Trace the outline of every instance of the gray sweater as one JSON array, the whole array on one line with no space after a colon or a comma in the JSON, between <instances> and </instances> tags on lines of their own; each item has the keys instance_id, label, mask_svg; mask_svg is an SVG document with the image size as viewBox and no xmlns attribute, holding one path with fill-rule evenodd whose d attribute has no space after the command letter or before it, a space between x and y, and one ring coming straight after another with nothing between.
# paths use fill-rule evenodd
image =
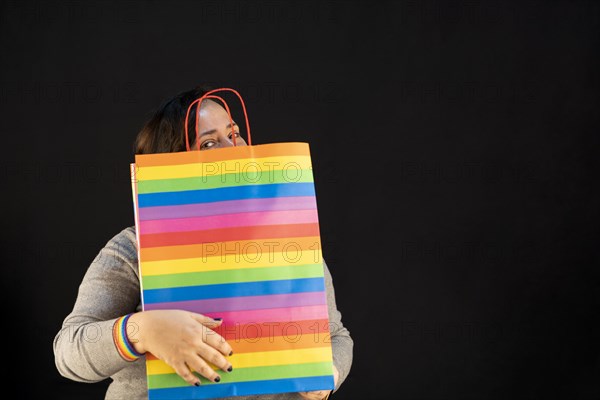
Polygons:
<instances>
[{"instance_id":1,"label":"gray sweater","mask_svg":"<svg viewBox=\"0 0 600 400\"><path fill-rule=\"evenodd\" d=\"M97 382L110 377L113 381L107 391L105 399L143 399L148 397L146 375L145 356L133 362L127 361L120 356L114 344L112 333L113 325L117 318L135 311L141 311L141 304L135 227L131 226L114 236L98 254L89 267L81 283L73 311L65 319L61 329L57 334L53 343L56 367L62 376L80 382ZM334 364L340 373L337 389L348 375L352 362L353 342L347 329L342 325L341 314L337 309L331 274L323 261L330 322L331 338ZM236 397L231 399L296 399L301 397L295 393L286 394Z\"/></svg>"}]
</instances>

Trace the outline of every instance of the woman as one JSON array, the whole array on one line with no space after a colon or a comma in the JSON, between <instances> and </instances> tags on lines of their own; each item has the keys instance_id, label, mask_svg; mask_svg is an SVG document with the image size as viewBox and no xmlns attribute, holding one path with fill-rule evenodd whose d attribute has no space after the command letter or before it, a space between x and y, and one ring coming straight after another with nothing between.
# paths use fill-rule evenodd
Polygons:
<instances>
[{"instance_id":1,"label":"woman","mask_svg":"<svg viewBox=\"0 0 600 400\"><path fill-rule=\"evenodd\" d=\"M234 368L227 359L233 348L214 331L222 322L202 315L180 310L163 310L141 311L141 305L135 227L130 226L113 237L99 253L89 267L82 281L73 311L66 318L54 341L55 362L62 376L81 382L97 382L110 377L113 381L106 392L106 399L129 399L148 398L144 352L149 352L166 362L191 385L200 385L198 377L190 372L188 366L213 382L220 382L220 373L226 373ZM186 150L184 130L185 115L190 104L208 91L207 87L198 87L192 90L181 93L163 104L139 132L135 142L135 154L178 152ZM201 151L232 146L235 134L236 145L247 145L240 136L237 124L231 126L228 114L220 104L207 99L202 102L199 115L202 132L199 136ZM341 322L341 315L336 307L334 290L330 273L324 261L324 267L334 364L334 377L336 391L346 378L351 367L353 343L348 331ZM329 391L308 392L244 397L260 399L290 399L294 398L321 399L329 397ZM188 128L189 132L195 132L196 116L191 112ZM128 334L119 336L119 327L125 325ZM222 371L214 371L206 362L215 364ZM190 147L196 150L198 143L194 142Z\"/></svg>"}]
</instances>

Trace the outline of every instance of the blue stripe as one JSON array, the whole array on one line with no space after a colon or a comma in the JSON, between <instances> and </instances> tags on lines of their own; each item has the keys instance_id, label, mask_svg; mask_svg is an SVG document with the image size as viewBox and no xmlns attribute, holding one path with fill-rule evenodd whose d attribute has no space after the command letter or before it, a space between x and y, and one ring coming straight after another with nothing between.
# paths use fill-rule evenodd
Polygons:
<instances>
[{"instance_id":1,"label":"blue stripe","mask_svg":"<svg viewBox=\"0 0 600 400\"><path fill-rule=\"evenodd\" d=\"M273 184L251 185L186 191L139 194L138 199L138 207L147 207L177 205L248 199L259 198L284 197L305 196L315 196L314 182L308 183L293 183Z\"/></svg>"},{"instance_id":2,"label":"blue stripe","mask_svg":"<svg viewBox=\"0 0 600 400\"><path fill-rule=\"evenodd\" d=\"M250 296L257 296L293 293L325 291L324 278L318 277L316 278L306 278L286 280L279 280L206 285L171 288L151 289L143 291L145 304L219 298Z\"/></svg>"},{"instance_id":3,"label":"blue stripe","mask_svg":"<svg viewBox=\"0 0 600 400\"><path fill-rule=\"evenodd\" d=\"M327 376L321 376L302 378L294 378L275 380L269 380L246 382L214 384L206 384L199 387L191 386L172 388L149 389L149 400L180 400L203 399L250 395L257 394L264 394L294 392L325 390L334 390L334 384L333 376L329 375Z\"/></svg>"}]
</instances>

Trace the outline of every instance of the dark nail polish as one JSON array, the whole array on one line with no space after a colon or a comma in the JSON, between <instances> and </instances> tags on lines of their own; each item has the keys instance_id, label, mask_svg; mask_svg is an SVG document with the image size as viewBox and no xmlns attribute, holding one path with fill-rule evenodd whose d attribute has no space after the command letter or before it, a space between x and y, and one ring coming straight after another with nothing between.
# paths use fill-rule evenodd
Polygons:
<instances>
[{"instance_id":1,"label":"dark nail polish","mask_svg":"<svg viewBox=\"0 0 600 400\"><path fill-rule=\"evenodd\" d=\"M233 352L234 351L230 351L229 356L232 356Z\"/></svg>"},{"instance_id":2,"label":"dark nail polish","mask_svg":"<svg viewBox=\"0 0 600 400\"><path fill-rule=\"evenodd\" d=\"M199 382L200 381L194 383L195 386L199 386L202 384Z\"/></svg>"},{"instance_id":3,"label":"dark nail polish","mask_svg":"<svg viewBox=\"0 0 600 400\"><path fill-rule=\"evenodd\" d=\"M213 380L218 383L219 381L220 383L221 378L218 376Z\"/></svg>"},{"instance_id":4,"label":"dark nail polish","mask_svg":"<svg viewBox=\"0 0 600 400\"><path fill-rule=\"evenodd\" d=\"M223 319L221 318L213 318L214 321L220 321Z\"/></svg>"},{"instance_id":5,"label":"dark nail polish","mask_svg":"<svg viewBox=\"0 0 600 400\"><path fill-rule=\"evenodd\" d=\"M232 372L232 368L233 370L232 366L228 366L230 367L226 370L229 372Z\"/></svg>"}]
</instances>

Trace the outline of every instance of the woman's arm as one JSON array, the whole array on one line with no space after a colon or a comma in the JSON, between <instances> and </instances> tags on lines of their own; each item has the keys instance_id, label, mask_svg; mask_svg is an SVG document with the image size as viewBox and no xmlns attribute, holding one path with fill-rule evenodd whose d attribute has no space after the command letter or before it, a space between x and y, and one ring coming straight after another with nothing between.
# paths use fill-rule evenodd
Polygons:
<instances>
[{"instance_id":1,"label":"woman's arm","mask_svg":"<svg viewBox=\"0 0 600 400\"><path fill-rule=\"evenodd\" d=\"M159 310L135 313L140 300L135 231L129 227L109 241L89 267L80 286L78 295L73 311L66 318L54 341L55 363L61 375L70 379L83 382L96 382L110 377L139 358L120 355L115 342L120 340L118 334L113 336L114 322L124 315L134 313L127 323L128 333L134 340L131 344L137 352L150 352L167 363L190 384L199 384L199 378L190 372L188 365L207 378L217 382L221 379L218 373L206 364L206 359L226 371L231 371L231 365L225 357L233 351L228 343L211 329L222 323L196 313L174 310Z\"/></svg>"},{"instance_id":2,"label":"woman's arm","mask_svg":"<svg viewBox=\"0 0 600 400\"><path fill-rule=\"evenodd\" d=\"M135 243L135 232L128 227L111 239L91 263L80 285L76 302L72 311L65 319L61 329L54 338L55 363L61 375L72 380L83 382L95 382L100 381L114 374L132 362L121 357L114 343L112 332L115 321L120 317L129 313L135 312L140 300L140 290L137 272L137 251Z\"/></svg>"},{"instance_id":3,"label":"woman's arm","mask_svg":"<svg viewBox=\"0 0 600 400\"><path fill-rule=\"evenodd\" d=\"M343 325L341 318L341 314L336 305L335 294L331 273L323 259L325 282L327 296L330 326L331 341L334 365L339 373L339 378L334 392L339 388L349 374L352 363L353 355L353 341L348 330Z\"/></svg>"}]
</instances>

